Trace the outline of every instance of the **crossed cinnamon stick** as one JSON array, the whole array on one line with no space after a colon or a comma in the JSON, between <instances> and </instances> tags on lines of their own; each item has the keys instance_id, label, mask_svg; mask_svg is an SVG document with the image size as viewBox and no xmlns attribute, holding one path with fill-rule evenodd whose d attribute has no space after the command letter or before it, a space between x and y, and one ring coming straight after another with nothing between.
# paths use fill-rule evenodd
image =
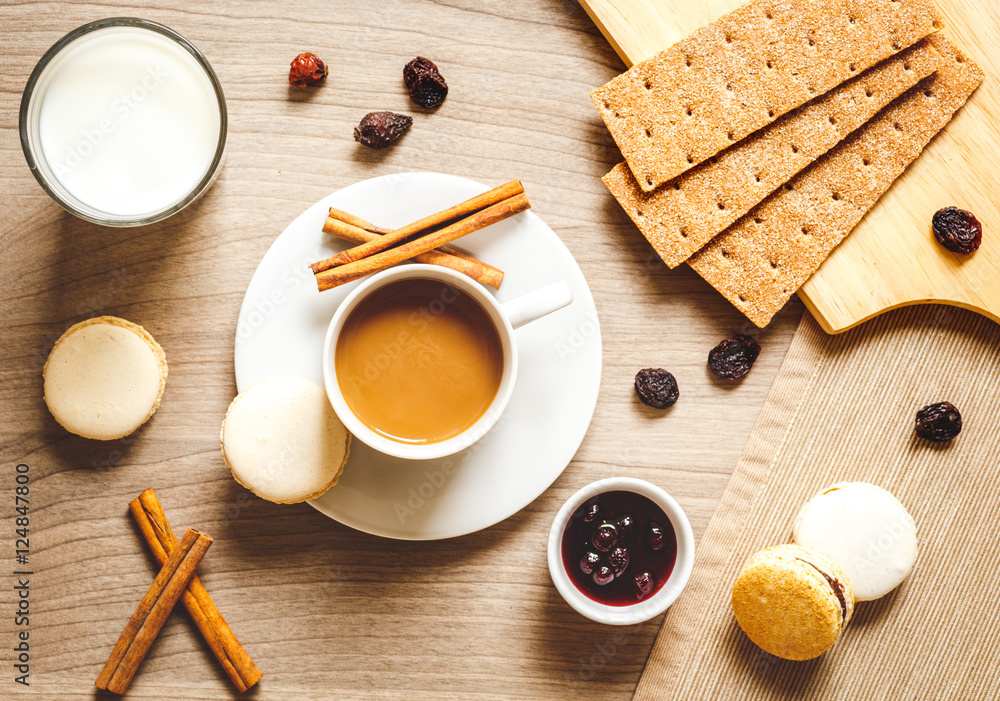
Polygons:
<instances>
[{"instance_id":1,"label":"crossed cinnamon stick","mask_svg":"<svg viewBox=\"0 0 1000 701\"><path fill-rule=\"evenodd\" d=\"M212 542L211 536L189 529L179 543L154 492L148 488L128 505L154 557L161 566L161 570L126 626L96 682L96 687L121 694L125 692L156 637L178 600L182 601L208 645L237 689L242 692L256 684L262 675L229 627L196 574L196 568Z\"/></svg>"}]
</instances>

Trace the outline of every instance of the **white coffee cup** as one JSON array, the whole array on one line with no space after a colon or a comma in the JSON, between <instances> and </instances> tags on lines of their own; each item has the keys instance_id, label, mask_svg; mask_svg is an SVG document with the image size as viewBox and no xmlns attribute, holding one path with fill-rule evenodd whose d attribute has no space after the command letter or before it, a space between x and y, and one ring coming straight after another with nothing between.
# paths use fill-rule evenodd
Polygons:
<instances>
[{"instance_id":1,"label":"white coffee cup","mask_svg":"<svg viewBox=\"0 0 1000 701\"><path fill-rule=\"evenodd\" d=\"M397 457L416 460L441 458L458 452L472 445L490 430L502 414L513 392L518 368L518 352L513 330L569 305L574 300L569 286L562 280L501 304L480 284L460 273L439 266L419 264L407 264L384 271L370 277L349 294L334 314L327 331L323 348L323 367L325 387L332 406L347 428L355 437L376 450ZM502 349L503 365L500 384L492 403L477 421L461 433L445 440L431 443L406 443L389 438L374 431L358 418L348 405L339 386L335 364L335 351L341 331L347 319L359 303L380 287L406 279L427 279L441 281L461 290L478 302L487 313L497 331Z\"/></svg>"}]
</instances>

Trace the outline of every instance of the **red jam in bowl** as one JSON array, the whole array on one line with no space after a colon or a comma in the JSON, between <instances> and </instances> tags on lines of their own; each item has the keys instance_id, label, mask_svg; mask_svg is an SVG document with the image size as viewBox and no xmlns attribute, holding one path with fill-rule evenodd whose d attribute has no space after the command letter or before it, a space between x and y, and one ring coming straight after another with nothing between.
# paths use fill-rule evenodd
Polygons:
<instances>
[{"instance_id":1,"label":"red jam in bowl","mask_svg":"<svg viewBox=\"0 0 1000 701\"><path fill-rule=\"evenodd\" d=\"M630 491L609 491L591 498L576 510L567 525L562 538L562 556L564 567L575 586L589 598L609 606L625 606L648 599L663 587L673 570L677 552L676 536L671 522L663 510L647 497Z\"/></svg>"}]
</instances>

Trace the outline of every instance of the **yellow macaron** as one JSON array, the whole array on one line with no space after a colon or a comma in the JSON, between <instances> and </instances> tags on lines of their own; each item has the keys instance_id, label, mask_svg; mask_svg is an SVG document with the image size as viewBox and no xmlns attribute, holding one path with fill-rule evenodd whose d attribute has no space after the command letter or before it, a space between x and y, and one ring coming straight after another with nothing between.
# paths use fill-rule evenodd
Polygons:
<instances>
[{"instance_id":1,"label":"yellow macaron","mask_svg":"<svg viewBox=\"0 0 1000 701\"><path fill-rule=\"evenodd\" d=\"M823 654L834 644L852 617L854 606L854 595L849 581L836 563L818 552L794 545L781 545L762 550L750 558L735 582L732 594L732 606L738 624L752 641L767 652L787 660L807 660Z\"/></svg>"}]
</instances>

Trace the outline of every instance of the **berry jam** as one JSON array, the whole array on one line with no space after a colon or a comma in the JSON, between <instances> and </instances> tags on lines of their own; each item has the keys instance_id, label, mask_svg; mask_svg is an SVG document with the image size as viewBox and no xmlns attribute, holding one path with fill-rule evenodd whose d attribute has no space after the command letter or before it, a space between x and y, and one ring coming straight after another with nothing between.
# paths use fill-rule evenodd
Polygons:
<instances>
[{"instance_id":1,"label":"berry jam","mask_svg":"<svg viewBox=\"0 0 1000 701\"><path fill-rule=\"evenodd\" d=\"M610 606L624 606L645 600L661 589L673 570L677 554L676 536L671 522L663 510L647 497L628 491L610 491L591 498L578 508L567 525L562 540L562 555L564 567L577 588L591 599Z\"/></svg>"}]
</instances>

